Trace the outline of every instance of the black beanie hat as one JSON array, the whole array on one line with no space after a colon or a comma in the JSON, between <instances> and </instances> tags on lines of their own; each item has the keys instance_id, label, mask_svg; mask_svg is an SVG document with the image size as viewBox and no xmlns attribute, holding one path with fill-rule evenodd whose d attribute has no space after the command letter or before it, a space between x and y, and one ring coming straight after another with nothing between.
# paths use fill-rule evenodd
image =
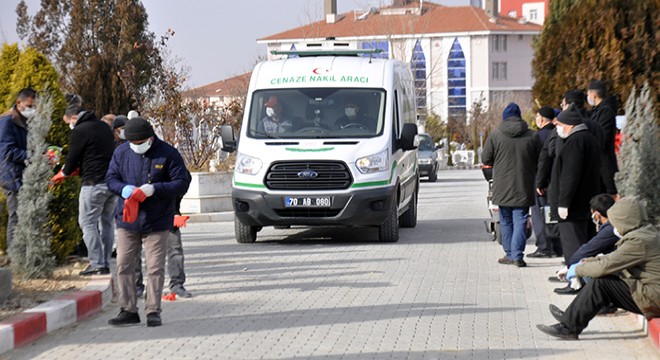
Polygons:
<instances>
[{"instance_id":1,"label":"black beanie hat","mask_svg":"<svg viewBox=\"0 0 660 360\"><path fill-rule=\"evenodd\" d=\"M119 116L116 116L112 123L112 126L113 130L114 130L125 125L128 120L126 116L122 115L117 115Z\"/></svg>"},{"instance_id":2,"label":"black beanie hat","mask_svg":"<svg viewBox=\"0 0 660 360\"><path fill-rule=\"evenodd\" d=\"M606 89L605 83L603 81L597 80L593 80L589 83L588 90L596 90L605 91Z\"/></svg>"},{"instance_id":3,"label":"black beanie hat","mask_svg":"<svg viewBox=\"0 0 660 360\"><path fill-rule=\"evenodd\" d=\"M551 120L555 118L555 114L554 109L548 106L544 106L539 109L538 113L543 117Z\"/></svg>"},{"instance_id":4,"label":"black beanie hat","mask_svg":"<svg viewBox=\"0 0 660 360\"><path fill-rule=\"evenodd\" d=\"M557 121L565 125L578 125L583 123L583 119L578 108L572 104L568 108L560 113L557 117Z\"/></svg>"},{"instance_id":5,"label":"black beanie hat","mask_svg":"<svg viewBox=\"0 0 660 360\"><path fill-rule=\"evenodd\" d=\"M144 140L155 135L153 128L149 122L145 119L140 117L136 117L126 121L124 129L124 133L126 140L131 141L135 141Z\"/></svg>"},{"instance_id":6,"label":"black beanie hat","mask_svg":"<svg viewBox=\"0 0 660 360\"><path fill-rule=\"evenodd\" d=\"M584 106L586 96L584 92L580 90L574 89L575 90L571 90L567 91L564 97L566 102L569 104L574 103L579 108L585 107Z\"/></svg>"}]
</instances>

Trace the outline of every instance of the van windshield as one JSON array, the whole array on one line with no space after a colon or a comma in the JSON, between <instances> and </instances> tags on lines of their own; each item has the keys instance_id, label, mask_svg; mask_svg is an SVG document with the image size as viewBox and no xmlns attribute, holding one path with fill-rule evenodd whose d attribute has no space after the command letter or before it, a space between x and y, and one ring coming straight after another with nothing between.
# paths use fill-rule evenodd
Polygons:
<instances>
[{"instance_id":1,"label":"van windshield","mask_svg":"<svg viewBox=\"0 0 660 360\"><path fill-rule=\"evenodd\" d=\"M278 89L257 91L253 94L248 122L248 136L255 138L271 138L294 139L317 138L366 138L378 136L383 133L385 106L385 91L380 89L310 88L300 89Z\"/></svg>"}]
</instances>

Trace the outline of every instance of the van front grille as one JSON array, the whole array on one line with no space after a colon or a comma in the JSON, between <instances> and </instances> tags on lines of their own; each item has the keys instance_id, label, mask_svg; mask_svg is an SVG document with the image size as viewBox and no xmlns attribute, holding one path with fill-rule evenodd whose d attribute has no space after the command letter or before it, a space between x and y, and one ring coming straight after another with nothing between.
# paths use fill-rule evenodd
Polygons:
<instances>
[{"instance_id":1,"label":"van front grille","mask_svg":"<svg viewBox=\"0 0 660 360\"><path fill-rule=\"evenodd\" d=\"M266 179L265 183L266 187L272 190L340 190L349 188L352 183L352 178L349 169L343 162L329 161L298 161L296 162L277 162L272 164L266 175Z\"/></svg>"}]
</instances>

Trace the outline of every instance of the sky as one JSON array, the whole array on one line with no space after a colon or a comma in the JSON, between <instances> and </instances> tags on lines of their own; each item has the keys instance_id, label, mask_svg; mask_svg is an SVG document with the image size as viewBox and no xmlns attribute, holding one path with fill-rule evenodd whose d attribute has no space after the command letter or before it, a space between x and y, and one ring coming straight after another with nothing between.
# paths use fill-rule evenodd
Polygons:
<instances>
[{"instance_id":1,"label":"sky","mask_svg":"<svg viewBox=\"0 0 660 360\"><path fill-rule=\"evenodd\" d=\"M164 34L169 29L175 30L175 36L169 40L169 47L173 56L179 60L179 64L188 67L190 71L187 87L196 87L224 79L250 71L259 56L265 56L266 47L255 43L257 39L298 27L323 18L323 0L149 0L142 0L149 18L149 28L157 37ZM20 0L0 0L0 42L7 42L11 43L19 41L15 28L16 18L15 9ZM373 6L389 5L392 1L382 0L337 0L338 13L354 10L366 10ZM433 2L449 6L462 6L469 5L469 0L434 0ZM26 0L30 16L35 14L39 6L40 0Z\"/></svg>"}]
</instances>

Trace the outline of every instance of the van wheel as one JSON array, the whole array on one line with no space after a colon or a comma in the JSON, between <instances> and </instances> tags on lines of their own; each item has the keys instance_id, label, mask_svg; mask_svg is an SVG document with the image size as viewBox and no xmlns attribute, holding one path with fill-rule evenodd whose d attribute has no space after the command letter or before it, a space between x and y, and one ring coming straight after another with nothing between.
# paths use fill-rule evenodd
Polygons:
<instances>
[{"instance_id":1,"label":"van wheel","mask_svg":"<svg viewBox=\"0 0 660 360\"><path fill-rule=\"evenodd\" d=\"M239 219L235 218L234 220L235 230L235 236L238 243L253 243L256 241L258 228L257 226L251 226L241 223Z\"/></svg>"},{"instance_id":2,"label":"van wheel","mask_svg":"<svg viewBox=\"0 0 660 360\"><path fill-rule=\"evenodd\" d=\"M428 180L430 181L428 182L436 182L437 180L437 167L436 167L429 176Z\"/></svg>"},{"instance_id":3,"label":"van wheel","mask_svg":"<svg viewBox=\"0 0 660 360\"><path fill-rule=\"evenodd\" d=\"M412 198L408 209L399 219L400 227L407 228L412 228L416 227L417 219L418 192L415 192Z\"/></svg>"},{"instance_id":4,"label":"van wheel","mask_svg":"<svg viewBox=\"0 0 660 360\"><path fill-rule=\"evenodd\" d=\"M387 219L384 223L379 226L379 242L397 242L399 239L399 219L398 215L397 204L395 200L394 200L389 213Z\"/></svg>"}]
</instances>

